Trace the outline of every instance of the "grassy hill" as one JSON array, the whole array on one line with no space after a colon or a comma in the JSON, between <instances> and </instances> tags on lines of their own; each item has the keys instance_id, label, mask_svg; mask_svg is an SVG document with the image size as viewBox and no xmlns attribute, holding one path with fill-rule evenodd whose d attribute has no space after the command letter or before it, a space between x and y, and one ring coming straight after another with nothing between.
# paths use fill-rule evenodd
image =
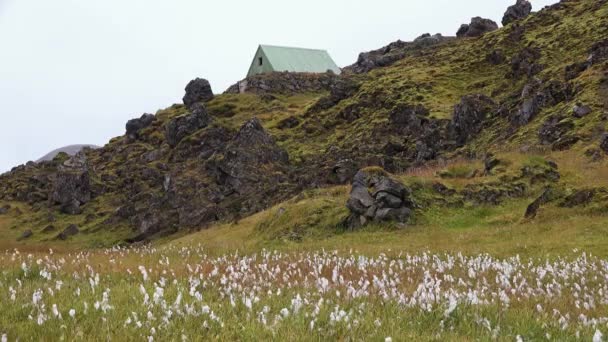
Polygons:
<instances>
[{"instance_id":1,"label":"grassy hill","mask_svg":"<svg viewBox=\"0 0 608 342\"><path fill-rule=\"evenodd\" d=\"M608 218L608 2L593 0L564 1L478 38L443 38L429 43L397 42L363 55L341 75L274 74L252 77L246 93L227 92L196 104L177 104L127 123L127 134L112 139L107 145L72 158L61 154L51 161L20 166L0 177L0 208L7 206L0 219L0 280L0 306L10 310L0 314L0 333L37 339L183 339L268 339L459 340L481 339L568 340L589 339L606 330ZM407 223L374 222L358 230L346 226L351 181L357 170L381 167L411 192L413 214ZM65 233L71 224L77 227L75 235ZM41 288L43 300L31 302ZM54 314L52 304L58 305L62 318Z\"/></svg>"}]
</instances>

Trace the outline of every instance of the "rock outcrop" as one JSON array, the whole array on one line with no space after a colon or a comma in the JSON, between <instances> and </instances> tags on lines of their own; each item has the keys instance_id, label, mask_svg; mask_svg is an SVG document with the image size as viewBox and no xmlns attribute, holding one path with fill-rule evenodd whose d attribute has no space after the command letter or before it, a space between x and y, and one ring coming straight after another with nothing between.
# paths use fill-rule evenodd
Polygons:
<instances>
[{"instance_id":1,"label":"rock outcrop","mask_svg":"<svg viewBox=\"0 0 608 342\"><path fill-rule=\"evenodd\" d=\"M449 41L454 39L454 37L445 37L440 34L431 35L426 33L417 38L412 42L404 42L400 40L393 42L382 48L359 54L358 58L355 64L354 64L343 69L348 72L364 73L380 67L386 67L414 52Z\"/></svg>"},{"instance_id":2,"label":"rock outcrop","mask_svg":"<svg viewBox=\"0 0 608 342\"><path fill-rule=\"evenodd\" d=\"M498 29L498 25L492 20L479 17L474 17L469 24L463 24L459 29L456 34L457 38L478 37L484 35L484 34Z\"/></svg>"},{"instance_id":3,"label":"rock outcrop","mask_svg":"<svg viewBox=\"0 0 608 342\"><path fill-rule=\"evenodd\" d=\"M207 126L211 122L211 118L208 114L206 108L203 104L196 103L191 108L191 113L182 115L172 119L165 125L165 138L167 142L171 147L175 147L182 139Z\"/></svg>"},{"instance_id":4,"label":"rock outcrop","mask_svg":"<svg viewBox=\"0 0 608 342\"><path fill-rule=\"evenodd\" d=\"M190 108L194 104L200 102L206 102L212 100L214 97L210 84L207 79L197 78L188 83L185 89L186 92L183 98L183 102L186 107Z\"/></svg>"},{"instance_id":5,"label":"rock outcrop","mask_svg":"<svg viewBox=\"0 0 608 342\"><path fill-rule=\"evenodd\" d=\"M89 174L86 156L81 152L64 162L58 171L53 184L53 189L50 196L52 202L60 205L60 210L64 213L73 215L81 213L81 205L85 204L91 200L91 187Z\"/></svg>"},{"instance_id":6,"label":"rock outcrop","mask_svg":"<svg viewBox=\"0 0 608 342\"><path fill-rule=\"evenodd\" d=\"M572 94L572 90L569 85L554 80L544 83L540 80L534 77L523 89L520 99L521 104L512 119L513 125L524 125L531 121L543 108L550 107L567 100L571 98Z\"/></svg>"},{"instance_id":7,"label":"rock outcrop","mask_svg":"<svg viewBox=\"0 0 608 342\"><path fill-rule=\"evenodd\" d=\"M141 116L142 117L129 120L126 124L126 134L128 141L136 141L139 137L139 132L143 129L147 127L156 119L154 115L145 113Z\"/></svg>"},{"instance_id":8,"label":"rock outcrop","mask_svg":"<svg viewBox=\"0 0 608 342\"><path fill-rule=\"evenodd\" d=\"M526 0L517 0L516 4L509 6L505 13L502 20L502 25L505 26L515 21L520 20L525 18L530 14L532 10L532 6L530 2Z\"/></svg>"},{"instance_id":9,"label":"rock outcrop","mask_svg":"<svg viewBox=\"0 0 608 342\"><path fill-rule=\"evenodd\" d=\"M496 103L490 98L484 95L478 94L463 96L461 102L455 106L451 126L451 131L454 138L459 144L463 144L479 132L483 126L484 120L492 115L497 109Z\"/></svg>"},{"instance_id":10,"label":"rock outcrop","mask_svg":"<svg viewBox=\"0 0 608 342\"><path fill-rule=\"evenodd\" d=\"M392 221L404 224L408 221L412 213L413 203L410 197L410 190L401 183L388 175L384 170L377 168L361 169L353 178L351 193L346 205L350 212L350 214L345 223L350 229L354 229L364 226L370 222Z\"/></svg>"}]
</instances>

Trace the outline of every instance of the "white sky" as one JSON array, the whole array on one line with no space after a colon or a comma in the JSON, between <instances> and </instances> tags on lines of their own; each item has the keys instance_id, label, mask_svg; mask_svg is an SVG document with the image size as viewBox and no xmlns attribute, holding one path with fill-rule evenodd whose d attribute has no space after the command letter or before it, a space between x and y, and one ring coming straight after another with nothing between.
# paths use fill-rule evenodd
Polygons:
<instances>
[{"instance_id":1,"label":"white sky","mask_svg":"<svg viewBox=\"0 0 608 342\"><path fill-rule=\"evenodd\" d=\"M459 26L474 16L488 17L499 23L505 10L515 0L373 0L314 0L300 1L278 0L227 0L221 1L182 0L0 0L0 173L16 165L35 159L58 147L71 144L105 144L110 138L123 134L126 120L181 102L186 83L197 76L209 79L215 93L221 93L230 85L243 78L258 43L327 49L340 67L352 64L360 52L378 48L398 39L410 40L425 32L454 35ZM532 0L535 11L557 0Z\"/></svg>"}]
</instances>

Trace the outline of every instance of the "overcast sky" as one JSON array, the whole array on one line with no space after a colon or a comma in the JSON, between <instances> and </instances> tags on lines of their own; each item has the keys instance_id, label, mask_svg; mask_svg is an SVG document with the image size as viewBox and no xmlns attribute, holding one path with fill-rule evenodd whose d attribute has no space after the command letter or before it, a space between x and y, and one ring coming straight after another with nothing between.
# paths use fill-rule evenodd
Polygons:
<instances>
[{"instance_id":1,"label":"overcast sky","mask_svg":"<svg viewBox=\"0 0 608 342\"><path fill-rule=\"evenodd\" d=\"M397 39L410 40L425 32L454 35L460 24L469 21L472 16L483 16L499 22L505 9L515 0L373 0L314 0L300 1L276 0L227 0L221 1L185 0L0 0L0 172L37 158L58 147L71 144L105 144L110 138L123 134L126 120L181 102L186 83L197 76L209 79L215 93L221 93L230 85L243 78L258 44L268 44L327 49L340 67L353 64L359 52L377 48ZM535 11L556 0L532 0Z\"/></svg>"}]
</instances>

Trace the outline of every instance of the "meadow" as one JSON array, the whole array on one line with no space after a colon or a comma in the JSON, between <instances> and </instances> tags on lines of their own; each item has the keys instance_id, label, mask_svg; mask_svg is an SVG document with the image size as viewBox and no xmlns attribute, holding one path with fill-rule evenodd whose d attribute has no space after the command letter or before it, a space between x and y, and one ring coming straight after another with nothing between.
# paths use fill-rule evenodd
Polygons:
<instances>
[{"instance_id":1,"label":"meadow","mask_svg":"<svg viewBox=\"0 0 608 342\"><path fill-rule=\"evenodd\" d=\"M3 340L132 340L136 341L199 340L366 340L389 341L424 340L468 340L473 336L480 340L600 340L608 331L608 261L574 250L566 256L553 259L512 257L496 258L487 254L469 255L446 253L382 254L372 257L354 252L323 251L313 252L283 252L263 250L257 253L242 254L237 251L222 254L208 253L203 246L182 247L166 246L59 253L53 251L25 253L16 250L4 252L0 257L2 272L0 276L0 332Z\"/></svg>"}]
</instances>

